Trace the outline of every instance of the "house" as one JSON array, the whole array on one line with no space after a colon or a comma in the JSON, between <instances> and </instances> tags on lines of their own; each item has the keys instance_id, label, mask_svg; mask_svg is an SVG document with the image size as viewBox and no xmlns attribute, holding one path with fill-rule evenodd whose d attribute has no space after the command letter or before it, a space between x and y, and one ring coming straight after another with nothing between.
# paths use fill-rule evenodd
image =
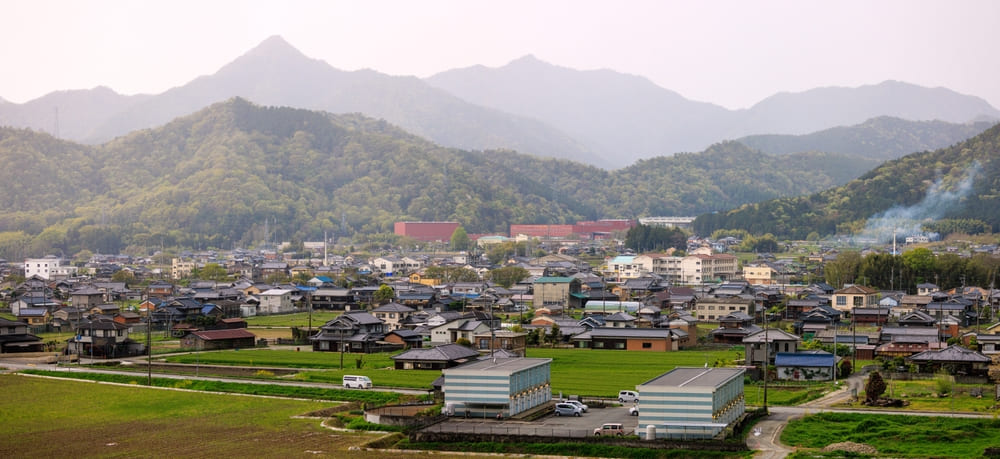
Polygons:
<instances>
[{"instance_id":1,"label":"house","mask_svg":"<svg viewBox=\"0 0 1000 459\"><path fill-rule=\"evenodd\" d=\"M104 292L92 286L87 285L74 290L70 294L70 300L73 307L82 310L87 310L104 302Z\"/></svg>"},{"instance_id":2,"label":"house","mask_svg":"<svg viewBox=\"0 0 1000 459\"><path fill-rule=\"evenodd\" d=\"M129 338L130 326L109 320L92 320L81 324L76 329L77 335L68 341L67 353L85 355L95 357L110 358L140 354L144 349L142 345Z\"/></svg>"},{"instance_id":3,"label":"house","mask_svg":"<svg viewBox=\"0 0 1000 459\"><path fill-rule=\"evenodd\" d=\"M759 366L772 365L777 354L781 352L790 353L798 352L798 346L801 338L795 335L791 334L779 329L769 328L744 338L743 343L745 346L747 364Z\"/></svg>"},{"instance_id":4,"label":"house","mask_svg":"<svg viewBox=\"0 0 1000 459\"><path fill-rule=\"evenodd\" d=\"M986 376L992 359L976 351L970 350L960 345L954 345L938 350L930 350L907 357L906 361L916 364L923 373L936 373L944 369L948 370L950 374L981 376Z\"/></svg>"},{"instance_id":5,"label":"house","mask_svg":"<svg viewBox=\"0 0 1000 459\"><path fill-rule=\"evenodd\" d=\"M290 313L294 311L294 306L292 300L292 291L287 289L282 289L274 288L261 293L258 295L260 302L259 309L259 313L264 315L271 314L275 314Z\"/></svg>"},{"instance_id":6,"label":"house","mask_svg":"<svg viewBox=\"0 0 1000 459\"><path fill-rule=\"evenodd\" d=\"M475 335L481 333L491 330L490 323L471 318L459 318L435 327L431 327L431 343L436 345L443 344L456 343L459 339L463 339L467 340L471 343Z\"/></svg>"},{"instance_id":7,"label":"house","mask_svg":"<svg viewBox=\"0 0 1000 459\"><path fill-rule=\"evenodd\" d=\"M360 311L356 311L343 314L323 325L318 333L310 338L313 344L313 351L354 352L371 353L400 348L399 346L382 342L385 335L384 323L369 313Z\"/></svg>"},{"instance_id":8,"label":"house","mask_svg":"<svg viewBox=\"0 0 1000 459\"><path fill-rule=\"evenodd\" d=\"M234 328L236 329L208 330L190 332L181 338L181 347L188 349L201 350L254 348L256 341L256 335L243 328Z\"/></svg>"},{"instance_id":9,"label":"house","mask_svg":"<svg viewBox=\"0 0 1000 459\"><path fill-rule=\"evenodd\" d=\"M688 333L681 329L659 328L646 329L632 328L615 328L604 327L595 328L572 337L571 340L577 348L608 349L634 351L675 351L680 349L680 343L687 341Z\"/></svg>"},{"instance_id":10,"label":"house","mask_svg":"<svg viewBox=\"0 0 1000 459\"><path fill-rule=\"evenodd\" d=\"M371 313L377 318L384 322L386 331L397 330L401 328L404 320L416 311L412 308L395 302L390 302L374 309Z\"/></svg>"},{"instance_id":11,"label":"house","mask_svg":"<svg viewBox=\"0 0 1000 459\"><path fill-rule=\"evenodd\" d=\"M872 307L852 308L853 320L856 324L871 324L879 326L884 325L888 322L890 315L890 308Z\"/></svg>"},{"instance_id":12,"label":"house","mask_svg":"<svg viewBox=\"0 0 1000 459\"><path fill-rule=\"evenodd\" d=\"M699 320L715 321L727 315L738 312L751 316L756 314L756 304L753 298L747 298L739 296L731 297L706 297L697 299L692 312Z\"/></svg>"},{"instance_id":13,"label":"house","mask_svg":"<svg viewBox=\"0 0 1000 459\"><path fill-rule=\"evenodd\" d=\"M880 297L879 292L873 288L856 285L849 285L841 289L834 291L832 298L832 306L836 309L843 312L849 312L854 308L877 308Z\"/></svg>"},{"instance_id":14,"label":"house","mask_svg":"<svg viewBox=\"0 0 1000 459\"><path fill-rule=\"evenodd\" d=\"M582 283L579 278L571 277L538 277L533 284L533 291L532 295L533 304L536 308L546 306L560 306L564 308L578 308L583 307L583 303L589 296L582 293Z\"/></svg>"},{"instance_id":15,"label":"house","mask_svg":"<svg viewBox=\"0 0 1000 459\"><path fill-rule=\"evenodd\" d=\"M772 285L777 283L778 271L768 263L755 263L743 267L743 276L746 281L752 285Z\"/></svg>"},{"instance_id":16,"label":"house","mask_svg":"<svg viewBox=\"0 0 1000 459\"><path fill-rule=\"evenodd\" d=\"M916 286L917 290L917 294L921 296L929 296L940 291L940 288L936 285L932 283L921 283Z\"/></svg>"},{"instance_id":17,"label":"house","mask_svg":"<svg viewBox=\"0 0 1000 459\"><path fill-rule=\"evenodd\" d=\"M550 375L551 359L529 358L499 358L479 360L443 370L444 414L480 418L506 418L548 403L552 398Z\"/></svg>"},{"instance_id":18,"label":"house","mask_svg":"<svg viewBox=\"0 0 1000 459\"><path fill-rule=\"evenodd\" d=\"M50 321L51 316L47 308L35 308L21 308L16 315L19 320L31 326L44 326Z\"/></svg>"},{"instance_id":19,"label":"house","mask_svg":"<svg viewBox=\"0 0 1000 459\"><path fill-rule=\"evenodd\" d=\"M525 354L527 333L507 330L492 330L488 332L477 333L473 335L472 343L474 344L475 349L481 353L489 355L492 351L502 350L507 351L512 355L523 357Z\"/></svg>"},{"instance_id":20,"label":"house","mask_svg":"<svg viewBox=\"0 0 1000 459\"><path fill-rule=\"evenodd\" d=\"M147 286L146 291L147 297L156 298L168 298L174 296L176 293L174 285L164 281L153 281Z\"/></svg>"},{"instance_id":21,"label":"house","mask_svg":"<svg viewBox=\"0 0 1000 459\"><path fill-rule=\"evenodd\" d=\"M604 321L608 327L617 328L635 328L635 325L637 318L625 312L617 312L604 317Z\"/></svg>"},{"instance_id":22,"label":"house","mask_svg":"<svg viewBox=\"0 0 1000 459\"><path fill-rule=\"evenodd\" d=\"M15 321L0 317L0 354L28 352L41 352L45 350L45 346L41 338L29 333L29 326L23 322Z\"/></svg>"},{"instance_id":23,"label":"house","mask_svg":"<svg viewBox=\"0 0 1000 459\"><path fill-rule=\"evenodd\" d=\"M758 333L764 329L753 324L753 318L745 313L741 312L734 312L719 318L720 327L710 332L710 335L715 343L730 344L742 344L745 337Z\"/></svg>"},{"instance_id":24,"label":"house","mask_svg":"<svg viewBox=\"0 0 1000 459\"><path fill-rule=\"evenodd\" d=\"M329 310L336 310L341 311L346 310L348 306L355 303L355 297L348 288L336 288L322 287L312 292L310 300L314 309Z\"/></svg>"},{"instance_id":25,"label":"house","mask_svg":"<svg viewBox=\"0 0 1000 459\"><path fill-rule=\"evenodd\" d=\"M395 344L405 348L422 348L424 339L423 335L419 332L411 329L401 328L386 333L384 340L389 343Z\"/></svg>"},{"instance_id":26,"label":"house","mask_svg":"<svg viewBox=\"0 0 1000 459\"><path fill-rule=\"evenodd\" d=\"M713 438L742 418L745 411L744 386L744 370L739 368L698 368L679 367L637 386L639 419L635 434L645 436L648 426L655 426L655 438L680 439Z\"/></svg>"},{"instance_id":27,"label":"house","mask_svg":"<svg viewBox=\"0 0 1000 459\"><path fill-rule=\"evenodd\" d=\"M818 350L802 351L790 353L780 352L775 355L775 364L778 380L809 381L828 381L834 379L835 373L836 357L828 352Z\"/></svg>"},{"instance_id":28,"label":"house","mask_svg":"<svg viewBox=\"0 0 1000 459\"><path fill-rule=\"evenodd\" d=\"M454 344L445 344L430 348L418 349L412 349L391 357L397 370L417 369L434 370L441 370L477 360L480 355L477 351L465 346Z\"/></svg>"}]
</instances>

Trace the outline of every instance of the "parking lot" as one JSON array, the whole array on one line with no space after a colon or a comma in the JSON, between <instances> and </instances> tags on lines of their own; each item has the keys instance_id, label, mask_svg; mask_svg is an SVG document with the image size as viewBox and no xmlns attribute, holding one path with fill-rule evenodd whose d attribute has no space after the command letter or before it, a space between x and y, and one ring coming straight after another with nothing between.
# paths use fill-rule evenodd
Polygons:
<instances>
[{"instance_id":1,"label":"parking lot","mask_svg":"<svg viewBox=\"0 0 1000 459\"><path fill-rule=\"evenodd\" d=\"M638 418L627 413L630 405L602 408L591 408L580 416L556 416L549 414L542 418L532 421L483 419L468 419L461 417L453 417L446 421L429 427L424 430L441 432L504 435L549 436L570 437L579 438L593 435L593 430L605 423L621 423L626 434L634 433L638 423Z\"/></svg>"}]
</instances>

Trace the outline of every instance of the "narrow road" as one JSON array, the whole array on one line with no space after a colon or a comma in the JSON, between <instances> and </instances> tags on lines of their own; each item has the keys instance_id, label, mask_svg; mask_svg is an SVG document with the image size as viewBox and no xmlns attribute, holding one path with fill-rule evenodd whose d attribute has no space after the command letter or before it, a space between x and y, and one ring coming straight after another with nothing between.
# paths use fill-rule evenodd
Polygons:
<instances>
[{"instance_id":1,"label":"narrow road","mask_svg":"<svg viewBox=\"0 0 1000 459\"><path fill-rule=\"evenodd\" d=\"M278 385L296 387L304 387L330 389L344 389L340 384L292 381L276 379L249 379L203 376L170 374L166 373L153 373L153 377L183 380L197 380L266 385ZM8 372L29 369L78 373L82 372L132 376L139 380L143 380L147 377L147 373L143 371L127 371L100 369L89 367L65 366L50 364L42 364L19 362L15 360L0 360L0 367L6 368ZM426 395L429 390L377 387L368 390L387 392L392 392L410 395ZM143 368L140 363L135 368Z\"/></svg>"}]
</instances>

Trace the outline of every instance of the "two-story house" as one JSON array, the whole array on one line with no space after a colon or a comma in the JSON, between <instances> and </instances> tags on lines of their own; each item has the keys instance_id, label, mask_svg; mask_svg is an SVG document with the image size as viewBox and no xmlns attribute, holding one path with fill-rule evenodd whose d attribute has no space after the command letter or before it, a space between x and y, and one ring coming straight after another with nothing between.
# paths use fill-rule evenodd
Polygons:
<instances>
[{"instance_id":1,"label":"two-story house","mask_svg":"<svg viewBox=\"0 0 1000 459\"><path fill-rule=\"evenodd\" d=\"M351 311L343 314L323 325L318 333L310 338L313 344L313 351L352 352L368 353L380 351L384 348L377 343L384 338L386 330L383 322L368 312L358 311Z\"/></svg>"},{"instance_id":2,"label":"two-story house","mask_svg":"<svg viewBox=\"0 0 1000 459\"><path fill-rule=\"evenodd\" d=\"M400 303L390 302L376 308L371 312L375 317L384 322L386 332L401 329L404 321L416 311L414 309Z\"/></svg>"},{"instance_id":3,"label":"two-story house","mask_svg":"<svg viewBox=\"0 0 1000 459\"><path fill-rule=\"evenodd\" d=\"M849 285L833 292L831 304L834 308L842 312L850 313L853 308L877 308L880 297L879 291L869 287L857 285Z\"/></svg>"}]
</instances>

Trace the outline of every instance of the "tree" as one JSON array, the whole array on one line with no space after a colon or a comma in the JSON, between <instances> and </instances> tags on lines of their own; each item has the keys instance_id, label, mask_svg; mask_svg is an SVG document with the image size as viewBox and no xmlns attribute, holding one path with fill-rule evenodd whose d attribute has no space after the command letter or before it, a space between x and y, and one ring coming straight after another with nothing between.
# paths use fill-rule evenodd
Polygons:
<instances>
[{"instance_id":1,"label":"tree","mask_svg":"<svg viewBox=\"0 0 1000 459\"><path fill-rule=\"evenodd\" d=\"M841 363L839 369L839 378L846 378L852 374L853 368L850 360L845 359Z\"/></svg>"},{"instance_id":2,"label":"tree","mask_svg":"<svg viewBox=\"0 0 1000 459\"><path fill-rule=\"evenodd\" d=\"M460 226L455 229L450 239L450 246L452 250L461 251L468 250L470 244L470 240L465 229Z\"/></svg>"},{"instance_id":3,"label":"tree","mask_svg":"<svg viewBox=\"0 0 1000 459\"><path fill-rule=\"evenodd\" d=\"M479 275L474 271L466 267L452 266L430 266L425 269L422 277L433 279L438 279L443 283L468 282L475 282L480 280Z\"/></svg>"},{"instance_id":4,"label":"tree","mask_svg":"<svg viewBox=\"0 0 1000 459\"><path fill-rule=\"evenodd\" d=\"M553 346L559 343L561 339L561 332L558 325L554 323L552 326L550 331L546 338Z\"/></svg>"},{"instance_id":5,"label":"tree","mask_svg":"<svg viewBox=\"0 0 1000 459\"><path fill-rule=\"evenodd\" d=\"M522 267L518 266L508 266L488 271L488 279L505 288L509 288L513 285L530 276L530 273Z\"/></svg>"},{"instance_id":6,"label":"tree","mask_svg":"<svg viewBox=\"0 0 1000 459\"><path fill-rule=\"evenodd\" d=\"M917 276L917 279L923 279L923 276L930 272L934 268L935 258L933 253L930 249L923 247L919 247L914 249L907 251L902 254L902 258L904 266Z\"/></svg>"},{"instance_id":7,"label":"tree","mask_svg":"<svg viewBox=\"0 0 1000 459\"><path fill-rule=\"evenodd\" d=\"M197 277L202 279L214 281L224 281L229 277L226 269L217 263L207 263L204 267L197 271Z\"/></svg>"},{"instance_id":8,"label":"tree","mask_svg":"<svg viewBox=\"0 0 1000 459\"><path fill-rule=\"evenodd\" d=\"M846 283L852 283L857 276L861 260L860 252L855 251L846 251L840 253L835 260L828 262L824 265L825 282L837 288L841 288Z\"/></svg>"},{"instance_id":9,"label":"tree","mask_svg":"<svg viewBox=\"0 0 1000 459\"><path fill-rule=\"evenodd\" d=\"M132 281L134 277L132 271L124 269L120 269L111 275L111 280L115 282L124 282L126 283Z\"/></svg>"},{"instance_id":10,"label":"tree","mask_svg":"<svg viewBox=\"0 0 1000 459\"><path fill-rule=\"evenodd\" d=\"M373 299L379 304L384 304L389 302L393 300L395 296L394 291L390 286L383 284L378 289L373 295Z\"/></svg>"},{"instance_id":11,"label":"tree","mask_svg":"<svg viewBox=\"0 0 1000 459\"><path fill-rule=\"evenodd\" d=\"M866 404L871 405L875 404L877 401L885 391L887 387L885 382L878 371L874 371L870 375L866 384L865 390L866 394Z\"/></svg>"}]
</instances>

